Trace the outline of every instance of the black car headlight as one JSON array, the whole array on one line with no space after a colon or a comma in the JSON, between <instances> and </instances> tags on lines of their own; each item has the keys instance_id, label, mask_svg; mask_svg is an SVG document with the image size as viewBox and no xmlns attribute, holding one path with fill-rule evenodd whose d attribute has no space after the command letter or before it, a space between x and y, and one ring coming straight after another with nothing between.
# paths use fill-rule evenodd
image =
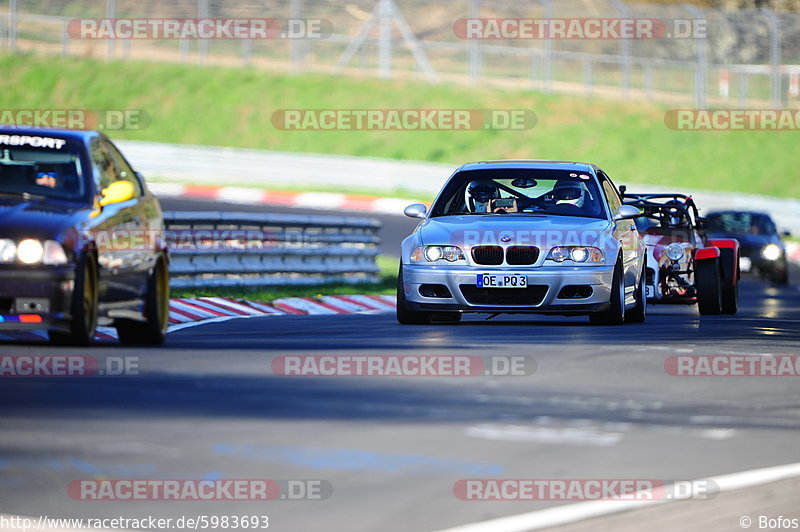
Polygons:
<instances>
[{"instance_id":1,"label":"black car headlight","mask_svg":"<svg viewBox=\"0 0 800 532\"><path fill-rule=\"evenodd\" d=\"M36 264L55 265L65 264L68 262L66 254L62 246L58 242L51 240L42 241L37 239L25 239L18 242L8 239L0 239L0 263L12 263L17 262L30 265Z\"/></svg>"},{"instance_id":2,"label":"black car headlight","mask_svg":"<svg viewBox=\"0 0 800 532\"><path fill-rule=\"evenodd\" d=\"M779 259L782 254L782 250L777 244L771 243L764 247L761 252L761 256L766 260L771 261L775 261Z\"/></svg>"}]
</instances>

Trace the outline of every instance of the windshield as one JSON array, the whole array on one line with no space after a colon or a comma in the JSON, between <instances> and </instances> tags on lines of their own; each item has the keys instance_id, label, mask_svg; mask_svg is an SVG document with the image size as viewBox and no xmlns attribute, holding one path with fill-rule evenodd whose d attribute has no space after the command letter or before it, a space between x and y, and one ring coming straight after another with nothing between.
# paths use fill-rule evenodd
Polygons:
<instances>
[{"instance_id":1,"label":"windshield","mask_svg":"<svg viewBox=\"0 0 800 532\"><path fill-rule=\"evenodd\" d=\"M761 235L773 235L777 232L774 224L768 216L756 213L738 212L726 213L710 214L707 218L707 232L714 233L748 234Z\"/></svg>"},{"instance_id":2,"label":"windshield","mask_svg":"<svg viewBox=\"0 0 800 532\"><path fill-rule=\"evenodd\" d=\"M85 188L79 152L64 148L58 150L22 148L0 146L0 194L9 195L34 196L66 200L79 200L85 196Z\"/></svg>"},{"instance_id":3,"label":"windshield","mask_svg":"<svg viewBox=\"0 0 800 532\"><path fill-rule=\"evenodd\" d=\"M597 218L604 219L606 214L596 180L591 174L557 170L503 169L481 170L460 172L452 177L432 209L431 217L455 215L488 214L507 216L525 214L534 214Z\"/></svg>"}]
</instances>

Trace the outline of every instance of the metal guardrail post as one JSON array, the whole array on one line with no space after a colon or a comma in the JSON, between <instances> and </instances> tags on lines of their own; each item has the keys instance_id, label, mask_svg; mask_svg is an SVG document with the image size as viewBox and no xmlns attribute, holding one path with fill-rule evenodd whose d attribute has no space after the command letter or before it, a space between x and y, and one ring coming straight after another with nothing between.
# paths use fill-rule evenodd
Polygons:
<instances>
[{"instance_id":1,"label":"metal guardrail post","mask_svg":"<svg viewBox=\"0 0 800 532\"><path fill-rule=\"evenodd\" d=\"M632 59L632 48L630 40L622 38L619 43L621 60L621 89L624 101L629 99L631 83ZM625 18L629 16L629 8L619 0L612 0L612 1L619 13L621 18Z\"/></svg>"},{"instance_id":2,"label":"metal guardrail post","mask_svg":"<svg viewBox=\"0 0 800 532\"><path fill-rule=\"evenodd\" d=\"M481 62L480 39L471 39L468 44L468 49L469 58L468 68L470 81L473 85L478 83L481 75ZM469 0L469 19L475 19L480 17L481 0Z\"/></svg>"}]
</instances>

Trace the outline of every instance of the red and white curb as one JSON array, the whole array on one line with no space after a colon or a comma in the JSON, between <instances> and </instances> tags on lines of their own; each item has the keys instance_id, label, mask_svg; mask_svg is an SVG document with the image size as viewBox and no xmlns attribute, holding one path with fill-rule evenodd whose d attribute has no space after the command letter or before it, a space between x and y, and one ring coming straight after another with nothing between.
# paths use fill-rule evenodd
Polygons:
<instances>
[{"instance_id":1,"label":"red and white curb","mask_svg":"<svg viewBox=\"0 0 800 532\"><path fill-rule=\"evenodd\" d=\"M210 200L238 204L258 204L311 209L352 211L391 214L402 214L405 207L414 202L413 200L360 195L351 195L335 193L279 191L264 190L255 188L216 186L152 182L147 185L153 193L159 197L172 197Z\"/></svg>"},{"instance_id":2,"label":"red and white curb","mask_svg":"<svg viewBox=\"0 0 800 532\"><path fill-rule=\"evenodd\" d=\"M296 297L279 299L267 304L252 301L218 297L186 298L171 299L168 332L179 330L187 327L231 319L283 315L322 315L368 313L383 313L395 311L395 297L388 295L373 296L369 295L330 295L316 299L305 297ZM0 340L28 341L46 339L48 334L44 331L32 331L23 333L11 333L0 336ZM98 327L96 340L103 341L117 340L116 330L111 327Z\"/></svg>"},{"instance_id":3,"label":"red and white curb","mask_svg":"<svg viewBox=\"0 0 800 532\"><path fill-rule=\"evenodd\" d=\"M800 244L794 243L786 243L786 250L787 256L790 261L800 265Z\"/></svg>"}]
</instances>

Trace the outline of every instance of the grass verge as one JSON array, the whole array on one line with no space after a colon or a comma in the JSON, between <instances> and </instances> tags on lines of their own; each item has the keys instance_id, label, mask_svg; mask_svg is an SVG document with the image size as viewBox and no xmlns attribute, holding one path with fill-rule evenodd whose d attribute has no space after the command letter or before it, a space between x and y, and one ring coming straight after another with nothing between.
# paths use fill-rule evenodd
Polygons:
<instances>
[{"instance_id":1,"label":"grass verge","mask_svg":"<svg viewBox=\"0 0 800 532\"><path fill-rule=\"evenodd\" d=\"M116 138L300 152L332 153L459 164L466 161L508 158L533 158L579 160L598 163L620 184L631 182L698 189L735 191L786 197L800 197L800 183L794 157L798 132L758 132L738 131L696 132L671 130L664 125L665 106L647 102L613 102L583 97L537 93L531 90L503 90L416 82L337 77L318 74L285 75L248 68L103 61L29 55L0 55L0 109L142 109L153 118L147 129L110 132ZM422 131L285 131L272 126L273 112L283 109L374 109L526 109L535 111L539 121L532 130ZM365 189L381 176L364 176Z\"/></svg>"}]
</instances>

